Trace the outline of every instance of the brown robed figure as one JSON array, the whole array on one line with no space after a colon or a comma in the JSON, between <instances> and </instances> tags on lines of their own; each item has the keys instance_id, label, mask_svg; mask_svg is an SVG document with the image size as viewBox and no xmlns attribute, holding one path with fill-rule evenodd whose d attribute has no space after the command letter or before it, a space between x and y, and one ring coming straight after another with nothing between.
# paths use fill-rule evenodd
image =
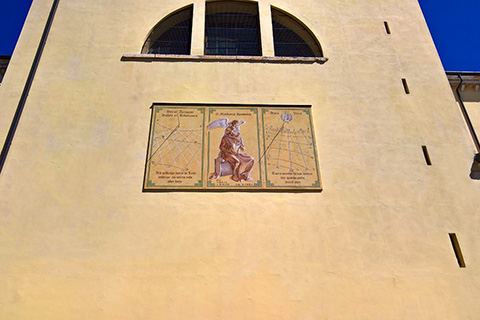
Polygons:
<instances>
[{"instance_id":1,"label":"brown robed figure","mask_svg":"<svg viewBox=\"0 0 480 320\"><path fill-rule=\"evenodd\" d=\"M215 172L210 175L209 179L216 179L222 176L231 175L233 181L250 181L254 180L250 177L255 161L253 157L244 153L245 149L244 141L240 136L240 126L246 122L242 120L234 120L229 123L227 118L223 118L214 121L208 125L207 129L222 127L226 129L222 137L219 148L220 150L218 158L215 159Z\"/></svg>"}]
</instances>

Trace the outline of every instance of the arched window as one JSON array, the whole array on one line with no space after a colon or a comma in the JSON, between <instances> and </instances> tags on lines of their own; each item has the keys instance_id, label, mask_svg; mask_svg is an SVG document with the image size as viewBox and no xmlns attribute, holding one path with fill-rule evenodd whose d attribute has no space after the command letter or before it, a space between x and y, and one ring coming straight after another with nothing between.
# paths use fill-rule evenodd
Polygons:
<instances>
[{"instance_id":1,"label":"arched window","mask_svg":"<svg viewBox=\"0 0 480 320\"><path fill-rule=\"evenodd\" d=\"M262 56L259 9L257 2L240 0L217 0L205 2L205 26L204 55L237 56L239 60L244 56ZM170 14L161 20L151 31L142 48L141 54L178 55L191 55L192 37L193 5L188 5ZM273 33L273 40L275 56L280 57L318 57L323 58L323 53L320 44L313 33L299 20L288 13L272 6L271 10ZM203 17L196 17L201 21ZM322 63L328 60L325 58ZM202 53L196 52L197 55Z\"/></svg>"},{"instance_id":2,"label":"arched window","mask_svg":"<svg viewBox=\"0 0 480 320\"><path fill-rule=\"evenodd\" d=\"M217 1L206 3L205 30L205 55L234 55L257 56L261 56L261 46L258 7L257 3L234 1Z\"/></svg>"},{"instance_id":3,"label":"arched window","mask_svg":"<svg viewBox=\"0 0 480 320\"><path fill-rule=\"evenodd\" d=\"M142 49L142 53L155 54L172 54L189 55L190 53L192 30L193 5L190 5L169 15L160 21L153 29L147 39Z\"/></svg>"},{"instance_id":4,"label":"arched window","mask_svg":"<svg viewBox=\"0 0 480 320\"><path fill-rule=\"evenodd\" d=\"M272 7L272 15L273 31L275 56L292 57L323 57L322 50L318 41L308 28L299 21L285 12Z\"/></svg>"}]
</instances>

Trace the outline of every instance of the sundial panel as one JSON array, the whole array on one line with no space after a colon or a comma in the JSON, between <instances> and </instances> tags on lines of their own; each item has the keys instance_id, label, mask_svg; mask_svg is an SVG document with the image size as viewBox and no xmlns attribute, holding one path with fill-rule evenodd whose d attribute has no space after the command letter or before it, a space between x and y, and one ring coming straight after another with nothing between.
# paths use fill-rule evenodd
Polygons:
<instances>
[{"instance_id":1,"label":"sundial panel","mask_svg":"<svg viewBox=\"0 0 480 320\"><path fill-rule=\"evenodd\" d=\"M320 188L320 180L316 155L315 142L313 133L310 109L291 108L287 109L273 108L264 108L262 112L263 116L264 144L264 157L266 177L266 186L270 188Z\"/></svg>"},{"instance_id":2,"label":"sundial panel","mask_svg":"<svg viewBox=\"0 0 480 320\"><path fill-rule=\"evenodd\" d=\"M203 185L203 162L204 108L181 108L155 107L153 115L153 121L147 163L147 178L145 182L145 188L165 188L176 187L178 188L199 187Z\"/></svg>"},{"instance_id":3,"label":"sundial panel","mask_svg":"<svg viewBox=\"0 0 480 320\"><path fill-rule=\"evenodd\" d=\"M272 190L321 191L321 186L314 132L312 126L311 107L251 106L210 105L200 106L155 105L152 108L152 117L150 137L146 163L144 190L148 191L184 189L199 190L203 189L218 190Z\"/></svg>"}]
</instances>

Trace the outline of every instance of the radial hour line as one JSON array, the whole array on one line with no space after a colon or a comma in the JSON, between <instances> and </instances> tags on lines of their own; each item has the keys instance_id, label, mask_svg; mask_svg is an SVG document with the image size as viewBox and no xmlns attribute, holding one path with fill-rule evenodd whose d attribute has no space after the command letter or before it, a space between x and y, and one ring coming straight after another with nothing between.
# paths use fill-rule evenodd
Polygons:
<instances>
[{"instance_id":1,"label":"radial hour line","mask_svg":"<svg viewBox=\"0 0 480 320\"><path fill-rule=\"evenodd\" d=\"M287 131L288 147L289 155L290 169L292 171L293 171L292 158L291 150L290 139L290 133L289 135Z\"/></svg>"},{"instance_id":2,"label":"radial hour line","mask_svg":"<svg viewBox=\"0 0 480 320\"><path fill-rule=\"evenodd\" d=\"M267 133L266 131L266 136L268 136L269 135L271 130L272 130L272 127L273 126L269 127Z\"/></svg>"},{"instance_id":3,"label":"radial hour line","mask_svg":"<svg viewBox=\"0 0 480 320\"><path fill-rule=\"evenodd\" d=\"M280 132L282 131L285 124L285 123L284 121L281 127L277 132L267 148L265 150L263 154L260 158L259 161L261 161L267 152L270 148L272 144L275 140Z\"/></svg>"},{"instance_id":4,"label":"radial hour line","mask_svg":"<svg viewBox=\"0 0 480 320\"><path fill-rule=\"evenodd\" d=\"M167 141L169 142L166 142L166 146L168 149L168 153L167 151L166 156L168 155L169 157L170 155L172 159L173 157L173 151L170 145L171 143L171 141ZM164 164L168 167L166 168L170 167L167 163Z\"/></svg>"},{"instance_id":5,"label":"radial hour line","mask_svg":"<svg viewBox=\"0 0 480 320\"><path fill-rule=\"evenodd\" d=\"M184 154L184 153L187 149L189 147L189 143L184 141L181 142L184 143L185 143L185 147L184 147L173 161L173 162L180 157L181 154L185 160L186 162L187 160L187 159ZM184 140L188 139L192 134L193 132L192 130L185 138Z\"/></svg>"},{"instance_id":6,"label":"radial hour line","mask_svg":"<svg viewBox=\"0 0 480 320\"><path fill-rule=\"evenodd\" d=\"M198 141L198 138L193 138L193 142L188 142L188 145L192 148L188 148L186 151L190 152L188 153L190 154L186 156L190 156L193 152L194 155L195 152L191 149L195 148L195 143L197 139ZM188 164L191 160L191 159L187 162L187 166ZM185 158L186 160L188 159L186 158Z\"/></svg>"},{"instance_id":7,"label":"radial hour line","mask_svg":"<svg viewBox=\"0 0 480 320\"><path fill-rule=\"evenodd\" d=\"M160 154L159 153L160 157L159 161L161 162L163 161L163 157L161 153ZM159 142L158 144L158 140L159 140L157 136L157 144L155 146L156 149L160 144ZM165 130L162 130L162 136L165 137Z\"/></svg>"},{"instance_id":8,"label":"radial hour line","mask_svg":"<svg viewBox=\"0 0 480 320\"><path fill-rule=\"evenodd\" d=\"M154 153L152 154L148 160L149 161L150 161L152 157L156 154L169 138L177 131L180 126L180 124L178 124L168 136L160 145Z\"/></svg>"},{"instance_id":9,"label":"radial hour line","mask_svg":"<svg viewBox=\"0 0 480 320\"><path fill-rule=\"evenodd\" d=\"M169 148L169 153L167 154L171 155L172 159L174 159L172 163L170 164L173 164L175 159L174 158L174 153L179 147L181 142L182 143L184 140L184 138L187 132L182 130L177 132L175 137L170 141L168 142L168 146L170 146L171 143L175 142L174 146L171 149Z\"/></svg>"},{"instance_id":10,"label":"radial hour line","mask_svg":"<svg viewBox=\"0 0 480 320\"><path fill-rule=\"evenodd\" d=\"M301 145L300 145L295 129L294 131L294 135L296 139L299 150L302 156L302 158L304 162L305 169L308 170L308 169L305 159L303 152L302 148L301 150Z\"/></svg>"},{"instance_id":11,"label":"radial hour line","mask_svg":"<svg viewBox=\"0 0 480 320\"><path fill-rule=\"evenodd\" d=\"M186 151L190 150L190 148L192 144L189 142L182 142L185 143L185 147L181 152L181 154L185 161L188 161L186 155ZM194 132L192 131L187 137L187 138ZM177 156L177 159L179 156L181 155Z\"/></svg>"},{"instance_id":12,"label":"radial hour line","mask_svg":"<svg viewBox=\"0 0 480 320\"><path fill-rule=\"evenodd\" d=\"M283 130L285 123L286 122L284 122L281 128L281 132L280 139L279 148L277 158L277 168L279 164L279 162L280 155L282 144L283 138L283 134L284 130Z\"/></svg>"},{"instance_id":13,"label":"radial hour line","mask_svg":"<svg viewBox=\"0 0 480 320\"><path fill-rule=\"evenodd\" d=\"M189 161L187 162L185 170L186 169L187 169L190 163L194 158L200 149L200 146L193 154Z\"/></svg>"},{"instance_id":14,"label":"radial hour line","mask_svg":"<svg viewBox=\"0 0 480 320\"><path fill-rule=\"evenodd\" d=\"M302 134L306 140L306 141L308 145L311 145L311 141L310 143L307 137L306 137L304 132L305 131L301 130Z\"/></svg>"}]
</instances>

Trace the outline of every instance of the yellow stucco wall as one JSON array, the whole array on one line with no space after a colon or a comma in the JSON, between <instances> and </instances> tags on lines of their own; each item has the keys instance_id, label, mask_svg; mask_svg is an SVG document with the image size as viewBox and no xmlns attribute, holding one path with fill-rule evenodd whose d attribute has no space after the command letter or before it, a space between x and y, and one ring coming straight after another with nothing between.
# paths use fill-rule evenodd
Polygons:
<instances>
[{"instance_id":1,"label":"yellow stucco wall","mask_svg":"<svg viewBox=\"0 0 480 320\"><path fill-rule=\"evenodd\" d=\"M478 298L480 291L479 221L480 184L467 176L475 151L416 1L372 0L359 1L335 0L261 0L261 9L273 5L293 14L310 27L321 43L328 61L325 65L209 62L121 62L122 54L139 52L150 29L166 14L191 2L174 0L102 1L61 0L50 35L0 180L0 319L476 319L480 313ZM272 104L311 104L324 191L320 193L221 193L201 192L141 193L152 102ZM0 91L0 137L5 138L52 2L35 0ZM459 269L447 233L456 232L468 267ZM426 167L421 146L426 144L434 165ZM412 94L405 95L400 79L406 78ZM383 22L388 21L393 34L386 35Z\"/></svg>"},{"instance_id":2,"label":"yellow stucco wall","mask_svg":"<svg viewBox=\"0 0 480 320\"><path fill-rule=\"evenodd\" d=\"M480 135L480 98L479 101L475 102L465 102L464 104L470 119L478 136L479 133Z\"/></svg>"}]
</instances>

